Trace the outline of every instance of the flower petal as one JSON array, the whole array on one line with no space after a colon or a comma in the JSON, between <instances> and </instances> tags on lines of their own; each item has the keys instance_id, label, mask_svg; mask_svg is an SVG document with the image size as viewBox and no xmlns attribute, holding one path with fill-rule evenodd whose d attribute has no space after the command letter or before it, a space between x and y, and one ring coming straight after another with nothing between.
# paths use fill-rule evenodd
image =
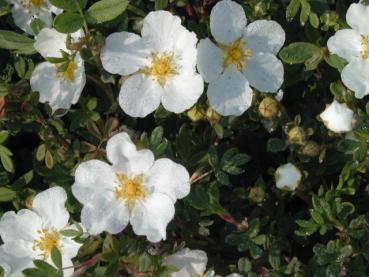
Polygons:
<instances>
[{"instance_id":1,"label":"flower petal","mask_svg":"<svg viewBox=\"0 0 369 277\"><path fill-rule=\"evenodd\" d=\"M264 52L271 53L276 55L279 51L283 45L285 41L285 33L281 26L276 21L268 20L258 20L251 23L247 26L245 31L244 36L246 40L246 46L254 52Z\"/></svg>"},{"instance_id":2,"label":"flower petal","mask_svg":"<svg viewBox=\"0 0 369 277\"><path fill-rule=\"evenodd\" d=\"M164 92L161 98L162 104L166 110L176 113L181 113L195 104L203 92L204 88L204 83L202 77L198 74L191 74L179 74L168 80L164 87Z\"/></svg>"},{"instance_id":3,"label":"flower petal","mask_svg":"<svg viewBox=\"0 0 369 277\"><path fill-rule=\"evenodd\" d=\"M287 163L278 167L275 173L276 183L277 188L281 189L294 190L297 188L301 181L302 176L300 171L296 166L291 163Z\"/></svg>"},{"instance_id":4,"label":"flower petal","mask_svg":"<svg viewBox=\"0 0 369 277\"><path fill-rule=\"evenodd\" d=\"M327 44L329 51L347 60L348 61L352 61L357 58L361 58L361 53L360 53L362 49L361 44L362 37L357 31L350 29L344 29L336 32L334 36L330 37Z\"/></svg>"},{"instance_id":5,"label":"flower petal","mask_svg":"<svg viewBox=\"0 0 369 277\"><path fill-rule=\"evenodd\" d=\"M133 33L123 32L118 32L110 35L106 38L105 45L101 53L101 59L104 69L113 74L128 75L133 73L143 67L147 64L147 58L150 53L147 47L142 39L137 35Z\"/></svg>"},{"instance_id":6,"label":"flower petal","mask_svg":"<svg viewBox=\"0 0 369 277\"><path fill-rule=\"evenodd\" d=\"M207 255L204 251L200 250L190 250L189 248L185 248L169 256L164 260L164 264L167 265L175 266L179 271L172 273L171 277L179 277L198 276L202 276L206 270L208 260Z\"/></svg>"},{"instance_id":7,"label":"flower petal","mask_svg":"<svg viewBox=\"0 0 369 277\"><path fill-rule=\"evenodd\" d=\"M172 160L166 158L162 158L155 161L154 165L152 167L145 177L145 181L148 185L153 187L155 192L158 192L166 194L174 201L177 199L183 198L189 194L190 190L189 174L185 167L172 161Z\"/></svg>"},{"instance_id":8,"label":"flower petal","mask_svg":"<svg viewBox=\"0 0 369 277\"><path fill-rule=\"evenodd\" d=\"M70 51L66 48L66 46L67 34L64 34L59 32L54 29L50 28L43 28L36 37L36 40L34 44L35 49L44 57L62 57L61 50L68 52Z\"/></svg>"},{"instance_id":9,"label":"flower petal","mask_svg":"<svg viewBox=\"0 0 369 277\"><path fill-rule=\"evenodd\" d=\"M81 243L78 243L70 237L64 237L64 235L61 239L62 251L61 251L63 256L68 258L70 259L76 257L79 249L82 245ZM67 229L73 229L69 227L68 227Z\"/></svg>"},{"instance_id":10,"label":"flower petal","mask_svg":"<svg viewBox=\"0 0 369 277\"><path fill-rule=\"evenodd\" d=\"M352 3L346 13L346 20L349 25L355 30L359 32L360 34L365 35L369 35L369 7L364 5L360 3Z\"/></svg>"},{"instance_id":11,"label":"flower petal","mask_svg":"<svg viewBox=\"0 0 369 277\"><path fill-rule=\"evenodd\" d=\"M74 267L73 263L71 259L63 255L62 256L62 264L64 269L63 270L63 277L72 277L74 272ZM52 262L51 264L53 264Z\"/></svg>"},{"instance_id":12,"label":"flower petal","mask_svg":"<svg viewBox=\"0 0 369 277\"><path fill-rule=\"evenodd\" d=\"M99 194L95 194L92 200L85 204L81 212L81 220L82 224L86 227L87 231L92 235L97 235L105 231L106 231L112 234L116 234L122 231L127 225L129 221L129 212L123 202L116 199L113 192L107 192Z\"/></svg>"},{"instance_id":13,"label":"flower petal","mask_svg":"<svg viewBox=\"0 0 369 277\"><path fill-rule=\"evenodd\" d=\"M221 74L223 70L223 65L225 56L223 51L219 48L208 38L203 39L199 42L197 50L198 50L198 62L197 67L205 82L209 83L216 80Z\"/></svg>"},{"instance_id":14,"label":"flower petal","mask_svg":"<svg viewBox=\"0 0 369 277\"><path fill-rule=\"evenodd\" d=\"M210 16L210 26L211 32L215 40L223 44L228 44L233 42L237 39L241 37L247 22L246 16L242 6L235 2L230 0L222 0L215 5L212 10Z\"/></svg>"},{"instance_id":15,"label":"flower petal","mask_svg":"<svg viewBox=\"0 0 369 277\"><path fill-rule=\"evenodd\" d=\"M210 83L208 87L207 94L209 101L210 105L214 110L220 114L225 116L232 115L240 115L244 112L251 106L253 93L245 76L240 72L233 66L229 66L221 76L215 81Z\"/></svg>"},{"instance_id":16,"label":"flower petal","mask_svg":"<svg viewBox=\"0 0 369 277\"><path fill-rule=\"evenodd\" d=\"M144 200L140 202L136 203L131 214L130 222L132 226L134 233L138 235L145 235L150 242L158 242L163 239L166 240L166 228L168 224L172 219L174 215L175 210L173 201L167 195L160 193L153 193Z\"/></svg>"},{"instance_id":17,"label":"flower petal","mask_svg":"<svg viewBox=\"0 0 369 277\"><path fill-rule=\"evenodd\" d=\"M326 127L330 130L337 133L348 132L352 130L353 126L353 118L354 112L350 109L344 104L341 104L335 100L320 114L320 117L323 121Z\"/></svg>"},{"instance_id":18,"label":"flower petal","mask_svg":"<svg viewBox=\"0 0 369 277\"><path fill-rule=\"evenodd\" d=\"M160 100L162 93L162 87L156 81L149 77L143 74L138 74L128 78L123 84L120 91L119 98L119 103L124 112L129 115L133 117L144 117L156 110L160 104Z\"/></svg>"},{"instance_id":19,"label":"flower petal","mask_svg":"<svg viewBox=\"0 0 369 277\"><path fill-rule=\"evenodd\" d=\"M32 205L32 209L40 215L43 221L43 224L49 227L49 228L58 230L64 228L68 223L69 217L69 213L66 208L65 205L67 199L67 195L64 189L60 187L56 186L48 189L44 191L37 194L34 199Z\"/></svg>"},{"instance_id":20,"label":"flower petal","mask_svg":"<svg viewBox=\"0 0 369 277\"><path fill-rule=\"evenodd\" d=\"M110 138L106 146L107 156L109 160L113 164L115 171L121 171L125 173L131 173L135 175L139 174L144 173L149 170L152 166L154 162L154 156L152 152L148 149L144 149L137 151L135 144L131 140L128 134L123 132L117 134Z\"/></svg>"},{"instance_id":21,"label":"flower petal","mask_svg":"<svg viewBox=\"0 0 369 277\"><path fill-rule=\"evenodd\" d=\"M344 68L341 73L341 77L344 84L349 88L355 92L355 98L361 99L365 96L369 94L369 81L368 77L369 71L369 61L361 60L356 60L351 62L346 66Z\"/></svg>"},{"instance_id":22,"label":"flower petal","mask_svg":"<svg viewBox=\"0 0 369 277\"><path fill-rule=\"evenodd\" d=\"M4 243L16 240L32 241L38 237L37 231L42 228L42 220L40 216L34 212L26 209L22 209L16 213L12 211L6 212L2 217L0 221L0 235Z\"/></svg>"},{"instance_id":23,"label":"flower petal","mask_svg":"<svg viewBox=\"0 0 369 277\"><path fill-rule=\"evenodd\" d=\"M252 57L247 63L244 73L251 86L257 89L262 92L275 92L279 89L283 82L284 74L284 70L282 62L278 58L272 54L268 53L255 53Z\"/></svg>"},{"instance_id":24,"label":"flower petal","mask_svg":"<svg viewBox=\"0 0 369 277\"><path fill-rule=\"evenodd\" d=\"M85 162L80 163L75 172L75 182L72 186L72 192L75 198L80 202L84 204L91 202L95 195L99 194L103 194L107 191L113 191L114 187L115 179L115 173L110 165L104 162L97 160L90 160Z\"/></svg>"},{"instance_id":25,"label":"flower petal","mask_svg":"<svg viewBox=\"0 0 369 277\"><path fill-rule=\"evenodd\" d=\"M27 257L19 257L15 255L11 252L5 251L4 246L5 245L1 245L0 248L0 266L4 269L5 273L4 277L19 277L23 276L22 271L27 268L31 268L34 267L33 263L31 258Z\"/></svg>"}]
</instances>

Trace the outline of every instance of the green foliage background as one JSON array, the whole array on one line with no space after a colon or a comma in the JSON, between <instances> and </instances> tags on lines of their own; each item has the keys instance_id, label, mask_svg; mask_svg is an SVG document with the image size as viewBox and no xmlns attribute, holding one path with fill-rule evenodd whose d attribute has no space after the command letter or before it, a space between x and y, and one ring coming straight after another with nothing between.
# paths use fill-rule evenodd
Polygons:
<instances>
[{"instance_id":1,"label":"green foliage background","mask_svg":"<svg viewBox=\"0 0 369 277\"><path fill-rule=\"evenodd\" d=\"M358 101L340 81L340 72L346 62L335 55L330 55L326 47L327 39L338 29L347 27L345 16L350 1L336 0L253 0L237 1L243 5L249 22L264 18L276 20L285 30L287 40L279 55L285 66L284 96L279 106L279 115L270 119L261 117L258 107L265 94L256 93L252 107L240 117L219 117L208 111L205 93L196 107L197 113L175 115L159 108L155 113L143 119L134 119L124 114L117 104L119 78L104 71L99 60L99 52L106 36L113 32L126 30L139 33L143 17L152 10L165 9L181 17L185 26L196 33L199 39L209 36L209 15L215 0L164 0L146 1L104 0L100 1L74 0L55 0L49 1L68 10L54 19L54 25L59 31L71 32L83 27L88 29L87 47L82 53L86 66L87 84L78 103L64 117L52 116L50 107L38 103L38 95L30 90L29 79L34 66L42 60L33 48L33 39L24 35L15 27L10 12L10 7L4 0L0 0L0 159L0 215L6 211L27 207L35 194L51 186L58 185L64 187L69 195L67 207L74 219L78 221L81 207L70 192L75 167L81 162L92 158L105 159L105 143L115 132L128 131L139 146L149 148L155 153L156 158L167 157L185 166L197 181L192 184L190 196L176 203L176 217L167 228L167 240L157 244L150 244L142 237L136 237L129 228L115 237L107 234L87 239L74 262L76 266L93 261L80 276L168 276L170 270L161 265L162 258L183 246L206 251L209 257L208 267L220 274L238 272L245 276L369 276L369 177L368 172L369 110L368 97ZM355 140L329 132L317 116L333 98L346 103L358 114L358 123L354 131ZM275 188L274 169L289 161L295 163L303 173L303 180L296 192L285 192ZM38 271L29 271L28 276L53 276L57 273L41 264ZM35 30L42 27L41 22L33 22Z\"/></svg>"}]
</instances>

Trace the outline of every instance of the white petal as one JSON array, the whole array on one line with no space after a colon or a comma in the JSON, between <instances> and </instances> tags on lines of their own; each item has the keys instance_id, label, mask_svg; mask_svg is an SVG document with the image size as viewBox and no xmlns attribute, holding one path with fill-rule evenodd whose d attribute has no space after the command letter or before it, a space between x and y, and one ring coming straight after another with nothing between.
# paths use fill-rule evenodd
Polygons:
<instances>
[{"instance_id":1,"label":"white petal","mask_svg":"<svg viewBox=\"0 0 369 277\"><path fill-rule=\"evenodd\" d=\"M114 234L121 232L127 225L129 220L129 212L125 205L124 205L123 201L117 200L113 192L107 192L103 193L94 195L93 199L84 206L81 212L81 221L91 235L97 235L105 231Z\"/></svg>"},{"instance_id":2,"label":"white petal","mask_svg":"<svg viewBox=\"0 0 369 277\"><path fill-rule=\"evenodd\" d=\"M11 252L6 252L4 249L4 245L0 246L0 266L4 269L5 273L4 277L23 277L23 275L22 271L27 268L31 268L34 267L33 263L31 258L27 257L20 257L16 256Z\"/></svg>"},{"instance_id":3,"label":"white petal","mask_svg":"<svg viewBox=\"0 0 369 277\"><path fill-rule=\"evenodd\" d=\"M221 74L223 70L224 56L225 58L224 52L219 48L208 38L203 39L199 42L197 50L198 50L198 62L197 67L205 82L209 83L216 80Z\"/></svg>"},{"instance_id":4,"label":"white petal","mask_svg":"<svg viewBox=\"0 0 369 277\"><path fill-rule=\"evenodd\" d=\"M62 256L63 271L63 277L72 277L74 272L73 263L71 259L63 255Z\"/></svg>"},{"instance_id":5,"label":"white petal","mask_svg":"<svg viewBox=\"0 0 369 277\"><path fill-rule=\"evenodd\" d=\"M237 273L233 273L231 274L224 276L226 277L243 277L243 276Z\"/></svg>"},{"instance_id":6,"label":"white petal","mask_svg":"<svg viewBox=\"0 0 369 277\"><path fill-rule=\"evenodd\" d=\"M69 237L62 237L61 240L62 249L61 250L62 255L70 259L76 257L79 249L82 245L81 243L78 243L71 238ZM67 230L72 229L70 228L66 228Z\"/></svg>"},{"instance_id":7,"label":"white petal","mask_svg":"<svg viewBox=\"0 0 369 277\"><path fill-rule=\"evenodd\" d=\"M46 190L37 194L33 201L32 209L40 215L43 221L43 224L49 228L58 230L63 228L67 225L69 218L69 213L66 208L65 205L67 199L67 195L64 189L60 187L56 186Z\"/></svg>"},{"instance_id":8,"label":"white petal","mask_svg":"<svg viewBox=\"0 0 369 277\"><path fill-rule=\"evenodd\" d=\"M202 77L198 74L180 74L175 76L166 82L164 88L164 92L161 98L162 104L166 110L176 113L181 113L186 110L192 107L197 101L203 92L204 88L204 83Z\"/></svg>"},{"instance_id":9,"label":"white petal","mask_svg":"<svg viewBox=\"0 0 369 277\"><path fill-rule=\"evenodd\" d=\"M37 231L42 228L42 220L40 216L34 212L26 209L21 209L17 214L13 211L7 212L3 215L0 221L0 235L3 242L6 243L11 241L18 240L32 241L38 237Z\"/></svg>"},{"instance_id":10,"label":"white petal","mask_svg":"<svg viewBox=\"0 0 369 277\"><path fill-rule=\"evenodd\" d=\"M232 115L240 115L244 112L251 106L253 93L245 76L241 73L233 66L229 66L221 76L218 80L210 83L208 87L207 94L209 101L211 107L220 114L225 116Z\"/></svg>"},{"instance_id":11,"label":"white petal","mask_svg":"<svg viewBox=\"0 0 369 277\"><path fill-rule=\"evenodd\" d=\"M43 28L36 37L36 40L34 44L35 49L44 57L62 57L61 50L68 52L70 51L66 49L66 45L67 35L62 33L60 33L54 29L50 28Z\"/></svg>"},{"instance_id":12,"label":"white petal","mask_svg":"<svg viewBox=\"0 0 369 277\"><path fill-rule=\"evenodd\" d=\"M302 177L300 170L294 165L292 163L288 163L281 166L279 166L275 173L276 183L277 188L281 189L294 190L296 189L300 182Z\"/></svg>"},{"instance_id":13,"label":"white petal","mask_svg":"<svg viewBox=\"0 0 369 277\"><path fill-rule=\"evenodd\" d=\"M355 30L359 32L360 34L365 35L369 35L369 7L360 3L355 3L351 4L346 14L346 20L349 25Z\"/></svg>"},{"instance_id":14,"label":"white petal","mask_svg":"<svg viewBox=\"0 0 369 277\"><path fill-rule=\"evenodd\" d=\"M5 252L11 253L15 256L20 257L26 257L30 258L35 259L39 258L39 254L42 252L38 252L33 250L34 242L32 241L28 241L20 239L19 239L7 242L3 245Z\"/></svg>"},{"instance_id":15,"label":"white petal","mask_svg":"<svg viewBox=\"0 0 369 277\"><path fill-rule=\"evenodd\" d=\"M242 6L235 2L230 0L222 0L216 4L213 8L211 12L210 19L210 26L211 32L215 40L223 44L228 44L233 42L237 39L241 37L247 22L244 10L243 10Z\"/></svg>"},{"instance_id":16,"label":"white petal","mask_svg":"<svg viewBox=\"0 0 369 277\"><path fill-rule=\"evenodd\" d=\"M320 114L320 117L323 121L326 127L332 131L338 133L351 131L353 127L353 123L352 123L354 112L350 109L344 104L341 104L335 100Z\"/></svg>"},{"instance_id":17,"label":"white petal","mask_svg":"<svg viewBox=\"0 0 369 277\"><path fill-rule=\"evenodd\" d=\"M244 69L244 73L251 86L257 89L262 92L275 92L279 89L283 82L284 74L284 70L282 62L278 58L272 54L268 53L254 53L251 59L247 61L246 69Z\"/></svg>"},{"instance_id":18,"label":"white petal","mask_svg":"<svg viewBox=\"0 0 369 277\"><path fill-rule=\"evenodd\" d=\"M163 239L166 240L166 228L168 224L172 219L174 215L175 210L173 201L167 195L159 193L154 193L147 196L147 198L140 202L136 203L136 204L131 214L130 222L132 226L134 233L138 235L145 235L150 242L158 242Z\"/></svg>"},{"instance_id":19,"label":"white petal","mask_svg":"<svg viewBox=\"0 0 369 277\"><path fill-rule=\"evenodd\" d=\"M347 61L351 61L357 58L361 58L362 42L362 38L360 34L356 31L351 29L344 29L336 32L334 36L330 37L327 44L329 51L347 60Z\"/></svg>"},{"instance_id":20,"label":"white petal","mask_svg":"<svg viewBox=\"0 0 369 277\"><path fill-rule=\"evenodd\" d=\"M345 66L341 73L341 77L344 84L349 88L355 92L355 98L361 99L365 96L369 94L369 61L357 60L351 62L346 66Z\"/></svg>"},{"instance_id":21,"label":"white petal","mask_svg":"<svg viewBox=\"0 0 369 277\"><path fill-rule=\"evenodd\" d=\"M182 198L189 194L190 190L189 174L185 167L172 161L172 160L166 158L162 158L155 161L154 165L152 167L145 177L145 182L150 186L154 187L155 192L158 192L166 194L174 200Z\"/></svg>"},{"instance_id":22,"label":"white petal","mask_svg":"<svg viewBox=\"0 0 369 277\"><path fill-rule=\"evenodd\" d=\"M281 26L276 21L268 20L258 20L249 24L246 28L244 36L246 40L246 46L254 52L264 52L271 53L276 55L279 51L283 45L285 41L285 33Z\"/></svg>"},{"instance_id":23,"label":"white petal","mask_svg":"<svg viewBox=\"0 0 369 277\"><path fill-rule=\"evenodd\" d=\"M97 194L103 194L107 191L113 191L115 182L115 173L110 165L104 162L97 160L90 160L85 162L80 163L75 172L75 182L72 187L72 192L74 196L77 200L83 204L86 204L92 201L93 197Z\"/></svg>"},{"instance_id":24,"label":"white petal","mask_svg":"<svg viewBox=\"0 0 369 277\"><path fill-rule=\"evenodd\" d=\"M123 132L117 134L110 138L106 146L107 156L109 160L113 165L116 171L122 171L122 173L127 173L131 174L136 175L147 172L152 166L154 162L154 156L152 152L148 149L136 150L136 147L131 140L128 134Z\"/></svg>"},{"instance_id":25,"label":"white petal","mask_svg":"<svg viewBox=\"0 0 369 277\"><path fill-rule=\"evenodd\" d=\"M119 98L119 103L124 112L129 115L133 117L144 117L156 110L160 104L160 99L163 92L161 87L156 81L149 77L142 74L138 74L128 78L123 84L120 91Z\"/></svg>"},{"instance_id":26,"label":"white petal","mask_svg":"<svg viewBox=\"0 0 369 277\"><path fill-rule=\"evenodd\" d=\"M174 277L178 277L199 276L205 273L208 260L207 255L204 251L200 250L190 250L189 248L185 248L169 256L164 260L164 264L174 266L180 271L176 272L173 272L171 276Z\"/></svg>"},{"instance_id":27,"label":"white petal","mask_svg":"<svg viewBox=\"0 0 369 277\"><path fill-rule=\"evenodd\" d=\"M128 75L133 73L143 67L147 64L147 56L150 54L143 40L137 35L133 33L123 32L118 32L110 35L106 38L105 45L101 53L101 59L104 69L113 74Z\"/></svg>"}]
</instances>

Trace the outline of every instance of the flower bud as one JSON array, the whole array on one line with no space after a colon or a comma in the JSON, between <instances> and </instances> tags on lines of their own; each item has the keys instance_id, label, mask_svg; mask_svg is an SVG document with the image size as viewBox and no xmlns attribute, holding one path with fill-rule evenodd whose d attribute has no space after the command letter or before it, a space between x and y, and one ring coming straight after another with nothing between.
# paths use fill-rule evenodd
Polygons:
<instances>
[{"instance_id":1,"label":"flower bud","mask_svg":"<svg viewBox=\"0 0 369 277\"><path fill-rule=\"evenodd\" d=\"M205 111L200 107L196 105L194 105L188 112L187 110L187 115L191 121L196 122L197 122L205 118Z\"/></svg>"},{"instance_id":2,"label":"flower bud","mask_svg":"<svg viewBox=\"0 0 369 277\"><path fill-rule=\"evenodd\" d=\"M265 193L262 187L258 186L257 186L250 188L249 196L248 196L251 201L255 203L259 203L263 202L265 197Z\"/></svg>"},{"instance_id":3,"label":"flower bud","mask_svg":"<svg viewBox=\"0 0 369 277\"><path fill-rule=\"evenodd\" d=\"M315 142L312 141L307 143L302 147L301 152L303 155L311 157L315 157L315 156L319 155L320 151L320 146Z\"/></svg>"},{"instance_id":4,"label":"flower bud","mask_svg":"<svg viewBox=\"0 0 369 277\"><path fill-rule=\"evenodd\" d=\"M209 106L206 112L206 117L211 124L214 124L219 122L221 118L221 115L219 114L210 107Z\"/></svg>"},{"instance_id":5,"label":"flower bud","mask_svg":"<svg viewBox=\"0 0 369 277\"><path fill-rule=\"evenodd\" d=\"M303 144L305 140L305 135L304 131L301 127L297 126L294 127L288 131L287 136L288 136L288 140L290 144Z\"/></svg>"},{"instance_id":6,"label":"flower bud","mask_svg":"<svg viewBox=\"0 0 369 277\"><path fill-rule=\"evenodd\" d=\"M279 103L274 98L270 97L267 97L263 99L259 105L259 112L263 118L271 118L277 115L277 114L279 110Z\"/></svg>"}]
</instances>

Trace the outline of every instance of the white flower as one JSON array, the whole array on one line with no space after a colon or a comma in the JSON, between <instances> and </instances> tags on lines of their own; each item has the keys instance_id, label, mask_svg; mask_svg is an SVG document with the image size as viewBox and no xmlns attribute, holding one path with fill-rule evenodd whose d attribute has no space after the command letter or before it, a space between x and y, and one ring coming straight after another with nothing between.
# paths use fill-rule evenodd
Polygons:
<instances>
[{"instance_id":1,"label":"white flower","mask_svg":"<svg viewBox=\"0 0 369 277\"><path fill-rule=\"evenodd\" d=\"M348 132L352 130L353 126L353 120L354 112L350 109L344 104L341 104L335 100L331 104L327 106L325 110L320 114L320 117L323 121L326 127L330 130L337 133Z\"/></svg>"},{"instance_id":2,"label":"white flower","mask_svg":"<svg viewBox=\"0 0 369 277\"><path fill-rule=\"evenodd\" d=\"M349 88L355 92L355 96L360 99L369 94L369 77L368 79L369 71L369 6L366 6L360 3L352 3L349 8L346 15L346 20L352 29L345 29L337 31L334 36L329 39L327 43L329 51L347 60L349 64L344 67L341 73L343 83Z\"/></svg>"},{"instance_id":3,"label":"white flower","mask_svg":"<svg viewBox=\"0 0 369 277\"><path fill-rule=\"evenodd\" d=\"M282 189L294 191L297 188L301 181L302 176L300 171L296 166L291 163L287 163L278 167L275 173L276 184L277 188Z\"/></svg>"},{"instance_id":4,"label":"white flower","mask_svg":"<svg viewBox=\"0 0 369 277\"><path fill-rule=\"evenodd\" d=\"M210 104L217 112L223 115L240 115L251 106L253 94L251 86L263 92L276 92L280 87L283 82L284 69L281 61L277 59L276 55L284 43L285 39L285 32L277 22L265 20L258 20L249 24L246 28L247 20L243 8L238 4L229 0L224 0L217 3L211 11L210 20L210 29L214 39L217 43L215 44L208 38L201 40L198 46L198 69L206 82L209 83L207 94Z\"/></svg>"},{"instance_id":5,"label":"white flower","mask_svg":"<svg viewBox=\"0 0 369 277\"><path fill-rule=\"evenodd\" d=\"M189 248L185 248L165 258L163 264L168 266L172 266L177 267L178 271L172 273L170 277L190 277L194 276L203 277L213 277L215 274L213 270L206 271L208 259L207 255L204 251L200 250L190 250ZM231 274L224 277L243 277L235 272Z\"/></svg>"},{"instance_id":6,"label":"white flower","mask_svg":"<svg viewBox=\"0 0 369 277\"><path fill-rule=\"evenodd\" d=\"M33 201L32 210L23 209L16 213L12 211L4 214L0 221L0 234L1 238L4 243L0 248L0 265L4 268L6 277L16 277L23 276L21 273L25 268L34 267L32 261L36 259L41 259L52 264L50 253L53 247L57 247L60 251L62 256L63 267L69 267L73 266L71 259L76 256L81 244L75 242L72 238L61 235L62 230L75 228L75 225L68 225L69 214L65 207L65 203L67 199L66 192L60 187L54 187L37 194ZM64 271L64 276L71 276L73 272L73 267Z\"/></svg>"},{"instance_id":7,"label":"white flower","mask_svg":"<svg viewBox=\"0 0 369 277\"><path fill-rule=\"evenodd\" d=\"M21 29L25 32L31 35L35 35L34 34L30 26L31 22L36 19L41 19L49 28L52 24L52 14L60 14L61 10L49 4L48 0L7 0L8 3L12 4L12 14L15 24Z\"/></svg>"},{"instance_id":8,"label":"white flower","mask_svg":"<svg viewBox=\"0 0 369 277\"><path fill-rule=\"evenodd\" d=\"M114 33L107 37L105 46L102 50L101 57L103 67L110 73L123 75L128 77L122 84L119 97L119 103L125 113L133 117L144 117L157 109L161 102L166 110L176 113L180 113L194 105L202 93L204 84L200 75L196 73L196 48L197 38L195 33L189 31L181 25L180 18L165 11L155 11L148 14L144 19L141 37L133 33L124 32Z\"/></svg>"},{"instance_id":9,"label":"white flower","mask_svg":"<svg viewBox=\"0 0 369 277\"><path fill-rule=\"evenodd\" d=\"M43 28L37 36L34 46L37 51L45 58L62 58L62 50L69 54L69 60L61 63L52 63L47 61L40 64L33 71L30 82L32 90L40 92L40 99L39 101L43 103L48 102L51 108L53 113L58 109L69 109L71 105L77 102L84 87L86 82L84 63L79 53L73 53L66 47L67 35L57 32L55 29ZM71 34L72 40L76 41L83 36L83 30L78 31L78 32Z\"/></svg>"},{"instance_id":10,"label":"white flower","mask_svg":"<svg viewBox=\"0 0 369 277\"><path fill-rule=\"evenodd\" d=\"M129 222L137 235L145 235L150 242L157 242L166 238L166 226L173 217L175 212L174 205L177 199L185 197L190 192L189 175L184 167L168 159L164 158L154 161L154 154L149 149L138 150L126 133L120 133L109 139L106 149L108 159L113 165L97 160L91 160L80 164L75 173L75 182L72 189L73 194L84 206L81 213L81 221L91 235L96 235L104 231L114 234L121 232Z\"/></svg>"}]
</instances>

